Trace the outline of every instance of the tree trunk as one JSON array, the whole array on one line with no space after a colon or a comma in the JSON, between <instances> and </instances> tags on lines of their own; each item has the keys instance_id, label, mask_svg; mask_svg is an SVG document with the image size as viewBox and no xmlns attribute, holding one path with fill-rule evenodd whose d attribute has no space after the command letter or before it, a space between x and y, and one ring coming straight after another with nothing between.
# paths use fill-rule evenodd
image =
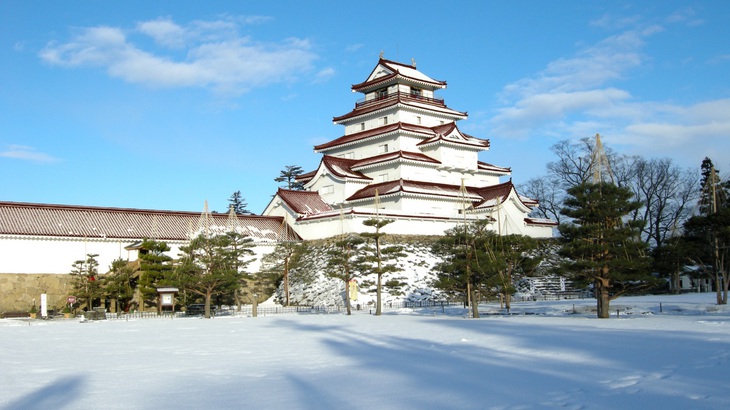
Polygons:
<instances>
[{"instance_id":1,"label":"tree trunk","mask_svg":"<svg viewBox=\"0 0 730 410\"><path fill-rule=\"evenodd\" d=\"M206 291L205 298L204 316L207 320L211 318L210 310L212 294L210 291Z\"/></svg>"},{"instance_id":2,"label":"tree trunk","mask_svg":"<svg viewBox=\"0 0 730 410\"><path fill-rule=\"evenodd\" d=\"M609 294L609 280L602 278L597 278L595 283L596 285L597 311L597 318L609 318L610 301Z\"/></svg>"},{"instance_id":3,"label":"tree trunk","mask_svg":"<svg viewBox=\"0 0 730 410\"><path fill-rule=\"evenodd\" d=\"M381 301L382 276L382 274L378 273L377 280L376 302L376 311L375 315L380 316L382 312Z\"/></svg>"},{"instance_id":4,"label":"tree trunk","mask_svg":"<svg viewBox=\"0 0 730 410\"><path fill-rule=\"evenodd\" d=\"M290 301L289 280L289 259L290 258L286 257L284 263L284 280L285 300L285 304L288 308L290 305Z\"/></svg>"},{"instance_id":5,"label":"tree trunk","mask_svg":"<svg viewBox=\"0 0 730 410\"><path fill-rule=\"evenodd\" d=\"M475 286L472 285L470 289L470 300L472 313L472 317L475 318L480 318L479 312L478 309L478 302L476 298Z\"/></svg>"},{"instance_id":6,"label":"tree trunk","mask_svg":"<svg viewBox=\"0 0 730 410\"><path fill-rule=\"evenodd\" d=\"M252 297L252 317L257 317L257 309L258 303L257 296L255 295L253 296Z\"/></svg>"},{"instance_id":7,"label":"tree trunk","mask_svg":"<svg viewBox=\"0 0 730 410\"><path fill-rule=\"evenodd\" d=\"M351 315L350 290L349 280L345 280L345 299L347 315Z\"/></svg>"}]
</instances>

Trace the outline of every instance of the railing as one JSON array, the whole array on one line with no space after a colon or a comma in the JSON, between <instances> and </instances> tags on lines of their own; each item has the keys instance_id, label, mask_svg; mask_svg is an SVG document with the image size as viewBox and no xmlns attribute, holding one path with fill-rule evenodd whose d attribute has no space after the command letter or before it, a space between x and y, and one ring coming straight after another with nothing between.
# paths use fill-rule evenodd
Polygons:
<instances>
[{"instance_id":1,"label":"railing","mask_svg":"<svg viewBox=\"0 0 730 410\"><path fill-rule=\"evenodd\" d=\"M282 314L337 314L346 312L346 308L344 305L336 306L259 306L257 308L257 315L264 316ZM159 313L155 312L138 312L116 313L106 313L106 320L151 319L171 319L187 317L200 317L203 315L189 316L184 312L168 312ZM461 304L454 302L431 301L407 302L383 302L383 310L407 308L422 308L437 307L441 308ZM244 305L239 312L235 306L228 309L217 309L211 313L214 317L233 316L250 316L253 314L251 305ZM362 311L374 312L376 306L367 304L358 304L354 302L351 308L353 312Z\"/></svg>"},{"instance_id":2,"label":"railing","mask_svg":"<svg viewBox=\"0 0 730 410\"><path fill-rule=\"evenodd\" d=\"M419 95L406 92L396 92L380 96L370 99L362 99L356 102L355 108L357 109L365 107L374 104L399 97L402 99L428 103L440 106L445 107L444 101L443 99L426 97Z\"/></svg>"}]
</instances>

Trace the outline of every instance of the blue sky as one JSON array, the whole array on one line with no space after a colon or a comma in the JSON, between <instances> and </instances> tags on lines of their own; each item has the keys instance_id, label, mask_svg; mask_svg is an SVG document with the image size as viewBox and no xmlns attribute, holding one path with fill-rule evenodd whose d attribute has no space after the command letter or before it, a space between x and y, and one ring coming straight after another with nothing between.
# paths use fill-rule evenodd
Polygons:
<instances>
[{"instance_id":1,"label":"blue sky","mask_svg":"<svg viewBox=\"0 0 730 410\"><path fill-rule=\"evenodd\" d=\"M449 83L439 94L451 108L470 113L459 125L463 132L491 140L491 150L481 154L480 160L513 168L513 180L518 184L543 173L555 141L602 135L603 144L622 153L671 158L681 167L696 167L708 155L722 172L730 168L730 1L426 1L312 2L290 1L174 1L75 2L1 0L0 5L0 200L153 209L200 211L207 199L211 210L225 211L230 194L240 189L252 212L261 213L279 185L273 180L286 165L295 164L312 171L321 160L311 147L343 135L344 127L332 125L332 118L350 111L361 95L351 93L350 86L366 79L382 50L388 59L409 63L413 57L424 74Z\"/></svg>"}]
</instances>

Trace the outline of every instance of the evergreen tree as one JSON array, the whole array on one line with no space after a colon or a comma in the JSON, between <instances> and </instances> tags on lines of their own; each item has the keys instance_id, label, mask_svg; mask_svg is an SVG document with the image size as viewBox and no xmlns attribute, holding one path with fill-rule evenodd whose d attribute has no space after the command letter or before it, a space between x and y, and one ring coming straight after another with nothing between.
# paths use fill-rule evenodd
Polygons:
<instances>
[{"instance_id":1,"label":"evergreen tree","mask_svg":"<svg viewBox=\"0 0 730 410\"><path fill-rule=\"evenodd\" d=\"M297 181L296 177L304 173L303 169L299 166L295 165L287 165L284 170L280 171L280 176L275 178L275 182L287 182L283 187L292 190L303 190L304 188L302 183Z\"/></svg>"},{"instance_id":2,"label":"evergreen tree","mask_svg":"<svg viewBox=\"0 0 730 410\"><path fill-rule=\"evenodd\" d=\"M241 191L239 190L234 192L228 200L229 204L229 210L226 210L225 213L229 212L230 208L232 208L235 214L252 214L247 208L248 204L242 196Z\"/></svg>"},{"instance_id":3,"label":"evergreen tree","mask_svg":"<svg viewBox=\"0 0 730 410\"><path fill-rule=\"evenodd\" d=\"M133 269L131 268L126 260L119 258L113 261L106 276L104 283L104 293L109 297L115 301L116 307L116 312L128 310L133 299L134 295L134 290L136 286L136 280Z\"/></svg>"},{"instance_id":4,"label":"evergreen tree","mask_svg":"<svg viewBox=\"0 0 730 410\"><path fill-rule=\"evenodd\" d=\"M702 188L699 205L700 214L689 219L684 225L684 232L683 243L685 244L690 262L697 265L704 271L711 271L710 277L714 279L718 304L727 304L730 275L730 210L730 181L723 181L709 158L705 158L701 164L702 182Z\"/></svg>"},{"instance_id":5,"label":"evergreen tree","mask_svg":"<svg viewBox=\"0 0 730 410\"><path fill-rule=\"evenodd\" d=\"M405 256L402 252L402 247L393 245L384 247L382 241L386 234L380 230L395 220L372 218L362 222L366 226L375 228L375 232L361 233L360 235L373 243L374 247L366 246L363 258L364 263L369 264L368 273L374 273L377 277L376 300L376 316L382 315L382 278L384 274L399 271L399 268L394 264L397 258Z\"/></svg>"},{"instance_id":6,"label":"evergreen tree","mask_svg":"<svg viewBox=\"0 0 730 410\"><path fill-rule=\"evenodd\" d=\"M483 269L485 273L487 287L496 291L508 312L511 307L511 296L515 291L515 275L532 271L541 260L529 252L537 248L538 242L531 237L519 235L510 235L502 236L490 231L485 234L481 245L487 258L483 263Z\"/></svg>"},{"instance_id":7,"label":"evergreen tree","mask_svg":"<svg viewBox=\"0 0 730 410\"><path fill-rule=\"evenodd\" d=\"M306 252L306 244L299 242L288 241L278 242L272 253L263 257L261 269L262 275L260 275L262 279L269 278L271 282L277 284L282 283L284 292L284 306L290 306L290 281L291 273L301 266L302 259L301 256Z\"/></svg>"},{"instance_id":8,"label":"evergreen tree","mask_svg":"<svg viewBox=\"0 0 730 410\"><path fill-rule=\"evenodd\" d=\"M488 258L484 244L484 239L487 234L488 220L480 220L447 230L444 237L440 238L433 248L434 252L442 256L443 262L435 266L437 279L433 285L452 295L463 295L465 305L471 309L471 317L479 319L478 301L481 294L486 293L486 289L483 286L487 278L485 262Z\"/></svg>"},{"instance_id":9,"label":"evergreen tree","mask_svg":"<svg viewBox=\"0 0 730 410\"><path fill-rule=\"evenodd\" d=\"M343 281L345 292L345 302L347 315L351 315L350 289L349 288L350 282L357 277L362 268L360 266L361 261L359 248L364 242L364 238L350 235L338 240L328 252L329 257L326 274L329 276Z\"/></svg>"},{"instance_id":10,"label":"evergreen tree","mask_svg":"<svg viewBox=\"0 0 730 410\"><path fill-rule=\"evenodd\" d=\"M72 285L77 297L86 301L86 309L91 310L93 306L93 301L103 295L102 282L98 272L98 268L99 262L95 259L100 255L96 254L88 254L86 260L78 260L73 263L71 272L72 280Z\"/></svg>"},{"instance_id":11,"label":"evergreen tree","mask_svg":"<svg viewBox=\"0 0 730 410\"><path fill-rule=\"evenodd\" d=\"M237 231L227 231L224 235L226 239L227 246L221 250L228 263L238 274L241 279L239 285L233 289L233 294L235 303L240 311L240 288L246 285L246 279L250 276L246 269L254 259L249 258L256 253L252 250L255 245L252 238Z\"/></svg>"},{"instance_id":12,"label":"evergreen tree","mask_svg":"<svg viewBox=\"0 0 730 410\"><path fill-rule=\"evenodd\" d=\"M178 286L204 298L205 308L205 318L211 318L210 311L212 296L221 294L232 293L239 286L242 274L237 269L237 264L231 256L231 239L226 235L209 236L205 235L199 235L191 240L189 245L181 247L182 255L179 263L176 267L176 274Z\"/></svg>"},{"instance_id":13,"label":"evergreen tree","mask_svg":"<svg viewBox=\"0 0 730 410\"><path fill-rule=\"evenodd\" d=\"M559 229L563 239L562 254L573 260L565 266L577 281L592 283L597 302L597 314L599 318L609 318L609 301L627 292L655 285L653 279L649 272L650 259L645 256L646 244L640 238L642 223L638 221L626 221L622 219L642 205L632 199L632 194L629 189L602 182L597 184L585 183L570 188L562 213L572 219L571 223L560 224Z\"/></svg>"},{"instance_id":14,"label":"evergreen tree","mask_svg":"<svg viewBox=\"0 0 730 410\"><path fill-rule=\"evenodd\" d=\"M140 247L139 253L140 265L140 276L139 285L140 297L139 306L140 310L144 311L146 306L155 306L159 314L161 310L157 288L173 285L174 280L172 276L173 269L171 257L164 253L170 251L170 247L164 242L154 240L144 239Z\"/></svg>"}]
</instances>

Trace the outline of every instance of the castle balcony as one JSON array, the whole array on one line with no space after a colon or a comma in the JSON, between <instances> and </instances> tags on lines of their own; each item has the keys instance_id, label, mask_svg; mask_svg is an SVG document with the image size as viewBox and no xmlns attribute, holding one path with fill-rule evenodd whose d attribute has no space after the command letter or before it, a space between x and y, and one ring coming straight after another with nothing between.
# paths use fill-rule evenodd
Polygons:
<instances>
[{"instance_id":1,"label":"castle balcony","mask_svg":"<svg viewBox=\"0 0 730 410\"><path fill-rule=\"evenodd\" d=\"M367 107L371 105L387 102L391 100L411 101L425 103L440 107L446 107L443 99L425 97L418 94L406 92L396 92L377 96L371 99L361 99L356 102L355 110Z\"/></svg>"}]
</instances>

